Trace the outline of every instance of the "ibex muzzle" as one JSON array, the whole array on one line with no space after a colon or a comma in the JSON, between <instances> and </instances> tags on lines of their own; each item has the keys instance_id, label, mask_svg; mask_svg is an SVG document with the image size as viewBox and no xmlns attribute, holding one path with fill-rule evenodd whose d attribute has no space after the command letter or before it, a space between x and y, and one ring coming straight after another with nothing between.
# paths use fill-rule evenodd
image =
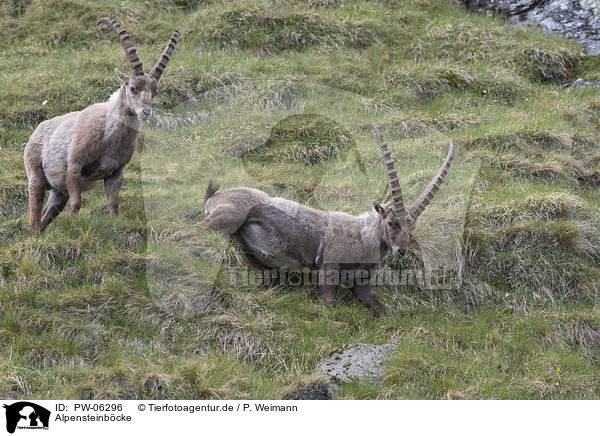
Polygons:
<instances>
[{"instance_id":1,"label":"ibex muzzle","mask_svg":"<svg viewBox=\"0 0 600 436\"><path fill-rule=\"evenodd\" d=\"M391 201L383 205L375 203L372 211L355 216L340 212L321 211L283 198L274 198L259 190L243 187L218 191L218 187L210 182L205 198L206 216L201 225L237 238L243 246L259 263L268 268L289 269L302 267L317 271L328 277L337 274L360 276L363 280L354 284L352 290L361 301L378 315L385 313L385 307L376 297L369 283L370 271L377 266L383 256L390 253L395 257L401 258L407 253L411 233L418 218L440 188L453 159L454 149L452 142L447 156L438 172L423 192L410 206L406 207L392 157L377 128L373 125L379 143L391 193ZM319 281L319 293L324 302L331 303L334 299L336 289L340 281Z\"/></svg>"}]
</instances>

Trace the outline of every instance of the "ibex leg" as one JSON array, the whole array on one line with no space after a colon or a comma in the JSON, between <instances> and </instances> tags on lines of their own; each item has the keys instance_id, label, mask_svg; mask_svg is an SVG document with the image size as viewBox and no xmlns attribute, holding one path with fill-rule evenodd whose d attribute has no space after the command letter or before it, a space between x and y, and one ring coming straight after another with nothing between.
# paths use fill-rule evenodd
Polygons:
<instances>
[{"instance_id":1,"label":"ibex leg","mask_svg":"<svg viewBox=\"0 0 600 436\"><path fill-rule=\"evenodd\" d=\"M373 291L369 285L358 285L353 288L353 291L362 303L370 309L374 311L378 316L386 313L386 309L384 305L380 302Z\"/></svg>"},{"instance_id":2,"label":"ibex leg","mask_svg":"<svg viewBox=\"0 0 600 436\"><path fill-rule=\"evenodd\" d=\"M43 231L41 224L41 214L45 191L45 181L43 181L43 174L38 178L32 178L29 183L28 191L29 195L29 200L30 218L29 223L32 233L37 236Z\"/></svg>"},{"instance_id":3,"label":"ibex leg","mask_svg":"<svg viewBox=\"0 0 600 436\"><path fill-rule=\"evenodd\" d=\"M121 187L122 181L122 176L123 168L119 168L118 170L109 177L104 180L105 188L107 199L107 206L109 213L111 217L115 217L118 215L119 197L119 192Z\"/></svg>"},{"instance_id":4,"label":"ibex leg","mask_svg":"<svg viewBox=\"0 0 600 436\"><path fill-rule=\"evenodd\" d=\"M339 266L335 265L324 265L320 271L319 285L318 287L321 300L325 304L332 304L334 301L337 287L340 283L340 275Z\"/></svg>"},{"instance_id":5,"label":"ibex leg","mask_svg":"<svg viewBox=\"0 0 600 436\"><path fill-rule=\"evenodd\" d=\"M211 229L211 230L220 231L228 235L231 235L237 231L242 225L246 219L246 215L244 214L240 215L238 208L230 204L225 205L220 205L214 208L209 215L204 218L200 223L200 225Z\"/></svg>"},{"instance_id":6,"label":"ibex leg","mask_svg":"<svg viewBox=\"0 0 600 436\"><path fill-rule=\"evenodd\" d=\"M43 231L50 223L55 217L59 215L64 208L68 200L68 196L66 193L62 192L51 191L48 199L44 208L41 219L41 230Z\"/></svg>"},{"instance_id":7,"label":"ibex leg","mask_svg":"<svg viewBox=\"0 0 600 436\"><path fill-rule=\"evenodd\" d=\"M66 178L66 183L68 192L71 211L72 215L77 215L81 207L81 166L72 164L69 164L67 171Z\"/></svg>"}]
</instances>

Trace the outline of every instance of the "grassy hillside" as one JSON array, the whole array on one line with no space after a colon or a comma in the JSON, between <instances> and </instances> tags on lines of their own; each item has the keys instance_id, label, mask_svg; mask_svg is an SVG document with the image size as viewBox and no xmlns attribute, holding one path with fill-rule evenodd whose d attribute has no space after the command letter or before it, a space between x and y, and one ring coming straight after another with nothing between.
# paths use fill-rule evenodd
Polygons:
<instances>
[{"instance_id":1,"label":"grassy hillside","mask_svg":"<svg viewBox=\"0 0 600 436\"><path fill-rule=\"evenodd\" d=\"M338 393L338 398L600 398L600 214L599 89L566 89L562 85L573 78L600 79L600 63L571 41L466 11L459 0L348 1L312 0L238 2L170 0L113 2L105 0L2 0L0 18L0 398L168 399L217 398L283 398L298 387L323 379L313 373L321 358L345 343L399 343L380 383L348 383ZM421 217L411 254L396 267L420 266L420 250L454 247L464 269L460 288L432 291L417 285L376 289L392 313L378 320L346 292L331 307L322 306L311 287L234 286L227 271L248 264L236 247L195 227L204 214L200 200L211 177L226 187L249 185L321 208L361 213L375 200L385 200L386 182L370 123L377 123L395 155L406 197L414 200L442 162L449 138L457 145L457 159L440 194ZM22 160L24 145L39 121L107 99L119 85L112 68L128 71L124 53L111 31L94 23L109 14L136 38L139 56L149 68L178 24L183 29L181 40L163 78L154 123L144 126L141 144L125 174L119 218L111 220L100 211L106 200L100 188L86 195L78 218L64 212L39 239L28 232L27 181Z\"/></svg>"}]
</instances>

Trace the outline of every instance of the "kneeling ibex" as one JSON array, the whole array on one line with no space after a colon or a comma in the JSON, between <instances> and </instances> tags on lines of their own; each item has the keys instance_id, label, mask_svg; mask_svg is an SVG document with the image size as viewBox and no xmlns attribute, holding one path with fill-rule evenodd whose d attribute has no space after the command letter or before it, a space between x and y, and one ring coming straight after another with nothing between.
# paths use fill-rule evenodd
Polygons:
<instances>
[{"instance_id":1,"label":"kneeling ibex","mask_svg":"<svg viewBox=\"0 0 600 436\"><path fill-rule=\"evenodd\" d=\"M30 228L35 235L39 235L62 210L69 200L72 214L77 214L81 206L81 193L92 189L104 179L108 211L112 217L118 214L118 198L124 167L129 163L136 146L142 121L147 121L152 113L152 101L157 91L160 79L180 36L178 26L160 57L148 75L144 73L134 45L119 23L109 18L102 18L97 23L110 25L118 35L133 70L133 75L129 76L114 68L117 75L122 84L119 90L114 93L107 102L94 104L81 111L73 112L44 121L35 130L25 147L24 158L29 185ZM43 211L42 206L47 188L51 191Z\"/></svg>"},{"instance_id":2,"label":"kneeling ibex","mask_svg":"<svg viewBox=\"0 0 600 436\"><path fill-rule=\"evenodd\" d=\"M308 268L321 273L318 284L321 298L326 304L333 301L338 281L323 280L324 276L330 277L330 273L350 273L354 279L353 292L363 303L378 315L385 313L385 307L377 298L369 283L369 271L378 264L383 256L391 252L394 257L401 258L407 253L410 235L417 219L435 195L448 171L454 155L454 147L451 141L448 154L437 174L414 202L406 208L391 154L375 125L372 124L379 142L391 192L391 201L383 205L375 203L372 211L355 216L344 213L318 210L286 199L270 197L260 190L244 187L229 189L217 192L219 187L210 182L205 198L206 218L199 224L237 238L259 263L269 268L287 269Z\"/></svg>"}]
</instances>

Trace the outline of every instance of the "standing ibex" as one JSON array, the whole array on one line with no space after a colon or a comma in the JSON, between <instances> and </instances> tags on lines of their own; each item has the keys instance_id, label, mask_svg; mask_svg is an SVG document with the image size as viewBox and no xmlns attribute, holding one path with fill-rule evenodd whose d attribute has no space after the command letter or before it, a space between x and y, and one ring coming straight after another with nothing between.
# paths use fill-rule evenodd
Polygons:
<instances>
[{"instance_id":1,"label":"standing ibex","mask_svg":"<svg viewBox=\"0 0 600 436\"><path fill-rule=\"evenodd\" d=\"M217 193L218 187L210 183L205 196L206 217L200 224L209 228L236 237L258 262L269 268L287 269L306 268L319 272L319 289L322 300L327 303L332 303L339 280L334 278L342 273L353 281L353 292L367 306L379 314L385 313L385 307L377 298L369 284L369 271L378 264L383 256L390 252L395 257L401 258L407 253L410 235L418 218L438 190L452 162L454 149L451 141L448 154L437 174L410 207L406 208L391 154L375 125L373 126L379 142L391 192L391 201L383 206L374 202L374 210L355 216L340 212L321 211L283 198L273 198L259 190L245 187L228 189Z\"/></svg>"},{"instance_id":2,"label":"standing ibex","mask_svg":"<svg viewBox=\"0 0 600 436\"><path fill-rule=\"evenodd\" d=\"M133 75L129 76L114 68L118 78L122 84L119 90L114 93L107 102L97 103L81 111L70 113L41 122L30 138L25 148L24 157L29 184L30 228L35 235L39 235L62 210L69 200L72 214L77 214L81 206L81 193L92 189L104 179L108 211L112 217L118 214L118 197L124 168L129 162L136 147L142 121L148 120L152 113L152 100L156 94L161 76L174 50L180 35L178 26L161 55L148 74L144 73L134 45L129 36L117 21L102 17L97 23L110 25L119 37L133 71ZM42 206L47 188L51 191L43 211Z\"/></svg>"}]
</instances>

